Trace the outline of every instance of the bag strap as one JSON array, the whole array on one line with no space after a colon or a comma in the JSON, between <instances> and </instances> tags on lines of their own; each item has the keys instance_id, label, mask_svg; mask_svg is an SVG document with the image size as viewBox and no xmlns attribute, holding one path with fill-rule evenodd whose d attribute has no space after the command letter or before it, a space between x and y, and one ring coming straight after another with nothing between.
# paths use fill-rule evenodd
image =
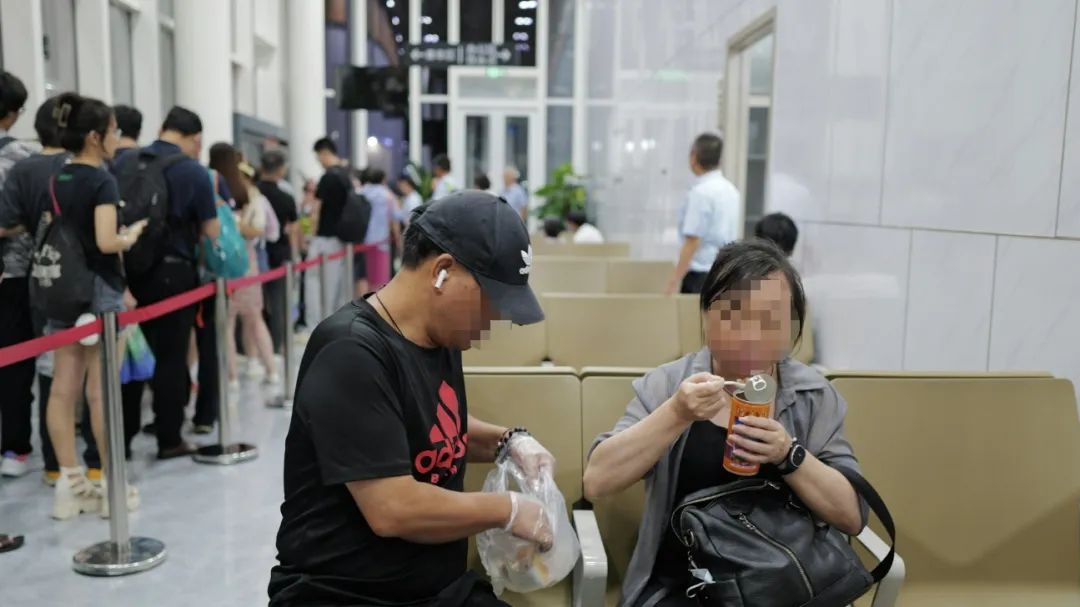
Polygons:
<instances>
[{"instance_id":1,"label":"bag strap","mask_svg":"<svg viewBox=\"0 0 1080 607\"><path fill-rule=\"evenodd\" d=\"M51 176L49 183L49 192L54 212L57 217L61 216L61 212L55 192L55 176Z\"/></svg>"},{"instance_id":2,"label":"bag strap","mask_svg":"<svg viewBox=\"0 0 1080 607\"><path fill-rule=\"evenodd\" d=\"M896 534L894 522L888 509L881 497L869 482L855 471L842 467L835 467L852 485L856 492L866 501L870 508L879 519L889 535L891 542L889 551L885 558L870 572L875 583L880 582L892 567L895 554Z\"/></svg>"},{"instance_id":3,"label":"bag strap","mask_svg":"<svg viewBox=\"0 0 1080 607\"><path fill-rule=\"evenodd\" d=\"M6 136L0 137L0 150L1 150L11 143L17 140L15 137L8 135Z\"/></svg>"}]
</instances>

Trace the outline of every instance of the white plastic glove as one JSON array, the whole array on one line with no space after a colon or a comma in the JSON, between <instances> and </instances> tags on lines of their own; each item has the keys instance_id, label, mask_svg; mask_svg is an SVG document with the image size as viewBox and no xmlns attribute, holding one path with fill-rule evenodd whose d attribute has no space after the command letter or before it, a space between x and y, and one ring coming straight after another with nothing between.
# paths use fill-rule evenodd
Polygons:
<instances>
[{"instance_id":1,"label":"white plastic glove","mask_svg":"<svg viewBox=\"0 0 1080 607\"><path fill-rule=\"evenodd\" d=\"M527 483L534 492L539 492L541 485L541 479L545 474L553 478L555 470L555 457L531 435L523 433L512 435L506 447L507 453L518 466L524 475Z\"/></svg>"},{"instance_id":2,"label":"white plastic glove","mask_svg":"<svg viewBox=\"0 0 1080 607\"><path fill-rule=\"evenodd\" d=\"M542 553L550 550L554 540L553 533L549 517L540 501L527 495L515 492L510 492L509 496L511 500L511 513L504 530L523 540L533 543ZM527 559L521 559L526 561L526 566L531 563L531 553Z\"/></svg>"}]
</instances>

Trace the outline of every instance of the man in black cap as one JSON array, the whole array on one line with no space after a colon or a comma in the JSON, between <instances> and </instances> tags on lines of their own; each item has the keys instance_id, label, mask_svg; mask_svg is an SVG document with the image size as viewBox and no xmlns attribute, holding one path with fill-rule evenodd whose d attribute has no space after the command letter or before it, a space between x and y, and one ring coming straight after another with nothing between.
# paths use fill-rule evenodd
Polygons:
<instances>
[{"instance_id":1,"label":"man in black cap","mask_svg":"<svg viewBox=\"0 0 1080 607\"><path fill-rule=\"evenodd\" d=\"M486 529L503 528L545 550L551 547L552 531L540 503L521 494L463 493L466 461L491 462L502 449L532 478L554 472L554 458L527 431L490 425L468 415L460 351L468 348L497 318L523 325L542 321L543 313L527 282L533 257L525 224L509 205L493 195L463 190L415 210L404 238L402 270L378 292L354 301L319 324L309 340L301 364L285 453L283 518L277 539L279 565L273 568L269 587L270 605L403 605L431 607L504 605L474 573L466 573L468 538Z\"/></svg>"}]
</instances>

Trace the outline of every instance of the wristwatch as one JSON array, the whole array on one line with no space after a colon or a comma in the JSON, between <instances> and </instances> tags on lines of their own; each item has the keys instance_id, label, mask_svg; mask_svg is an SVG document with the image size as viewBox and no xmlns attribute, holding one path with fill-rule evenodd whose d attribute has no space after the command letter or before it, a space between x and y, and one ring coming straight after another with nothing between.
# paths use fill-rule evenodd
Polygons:
<instances>
[{"instance_id":1,"label":"wristwatch","mask_svg":"<svg viewBox=\"0 0 1080 607\"><path fill-rule=\"evenodd\" d=\"M791 446L787 455L784 460L777 465L777 467L781 474L786 475L793 473L801 466L805 459L807 453L805 447L799 443L798 439L793 437Z\"/></svg>"}]
</instances>

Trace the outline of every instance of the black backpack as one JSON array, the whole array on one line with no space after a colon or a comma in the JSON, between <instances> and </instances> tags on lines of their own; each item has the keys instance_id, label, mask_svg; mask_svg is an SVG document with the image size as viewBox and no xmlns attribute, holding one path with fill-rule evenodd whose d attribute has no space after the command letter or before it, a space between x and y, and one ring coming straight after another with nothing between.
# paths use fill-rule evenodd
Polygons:
<instances>
[{"instance_id":1,"label":"black backpack","mask_svg":"<svg viewBox=\"0 0 1080 607\"><path fill-rule=\"evenodd\" d=\"M83 246L75 229L62 215L55 193L55 176L49 182L49 192L52 203L53 214L44 213L37 227L32 262L30 288L32 301L43 310L47 318L66 323L72 323L82 314L89 310L93 297L94 275L89 268Z\"/></svg>"},{"instance_id":2,"label":"black backpack","mask_svg":"<svg viewBox=\"0 0 1080 607\"><path fill-rule=\"evenodd\" d=\"M117 176L120 196L119 225L127 226L143 219L148 219L147 226L133 247L123 255L126 276L136 278L148 274L164 255L164 246L168 239L170 222L167 184L164 171L187 157L182 154L161 155L148 148L142 148L136 151L118 167Z\"/></svg>"},{"instance_id":3,"label":"black backpack","mask_svg":"<svg viewBox=\"0 0 1080 607\"><path fill-rule=\"evenodd\" d=\"M350 243L364 243L366 236L372 212L372 207L370 201L354 187L351 179L343 172L338 173L344 182L347 193L346 200L338 223L336 227L336 234L342 241Z\"/></svg>"}]
</instances>

